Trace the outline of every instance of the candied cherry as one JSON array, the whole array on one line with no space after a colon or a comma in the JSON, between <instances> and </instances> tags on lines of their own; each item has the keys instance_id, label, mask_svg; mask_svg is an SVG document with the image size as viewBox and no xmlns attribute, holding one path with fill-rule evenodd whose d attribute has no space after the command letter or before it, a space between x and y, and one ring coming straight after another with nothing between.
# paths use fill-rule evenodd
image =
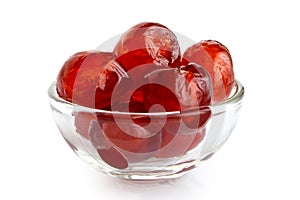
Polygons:
<instances>
[{"instance_id":1,"label":"candied cherry","mask_svg":"<svg viewBox=\"0 0 300 200\"><path fill-rule=\"evenodd\" d=\"M105 136L112 144L123 152L130 161L144 160L154 155L154 154L159 148L161 144L161 135L160 131L163 125L159 128L158 125L159 122L153 122L151 118L147 115L143 116L136 114L128 114L116 115L110 114L112 115L98 115L98 120ZM148 86L148 80L146 76L154 70L161 68L157 65L152 63L153 64L146 64L128 71L129 79L123 79L115 88L112 95L112 104L110 110L125 113L145 113L149 111L146 109Z\"/></svg>"},{"instance_id":2,"label":"candied cherry","mask_svg":"<svg viewBox=\"0 0 300 200\"><path fill-rule=\"evenodd\" d=\"M143 132L141 130L138 132L133 128L137 126L129 126L127 130L133 132L130 132L131 135L119 128L117 124L112 116L103 114L98 114L98 121L92 120L89 129L89 137L91 142L96 149L100 157L105 160L106 163L116 168L121 168L121 166L128 166L129 163L134 163L146 160L154 156L161 143L161 136L158 134L153 137L143 138L139 135L139 137L133 137L134 134L141 134ZM122 117L126 124L126 118L129 116L123 117ZM112 151L114 155L111 154Z\"/></svg>"},{"instance_id":3,"label":"candied cherry","mask_svg":"<svg viewBox=\"0 0 300 200\"><path fill-rule=\"evenodd\" d=\"M167 112L174 111L184 111L188 109L194 108L198 108L202 106L206 106L210 105L212 92L211 85L211 80L208 74L205 69L200 66L191 63L186 66L182 66L178 68L171 68L159 69L152 72L147 75L149 82L149 93L148 100L151 105L158 104L163 106Z\"/></svg>"},{"instance_id":4,"label":"candied cherry","mask_svg":"<svg viewBox=\"0 0 300 200\"><path fill-rule=\"evenodd\" d=\"M219 42L214 40L204 40L190 47L184 52L183 56L182 63L185 64L192 62L196 63L204 67L209 73L212 79L213 89L214 93L213 98L213 102L220 102L226 99L230 94L233 87L234 81L234 76L232 60L229 50L225 46Z\"/></svg>"},{"instance_id":5,"label":"candied cherry","mask_svg":"<svg viewBox=\"0 0 300 200\"><path fill-rule=\"evenodd\" d=\"M149 124L149 118L147 117L134 116L130 115L114 116L109 116L99 115L98 118L99 123L104 134L109 141L113 144L119 148L128 152L137 153L146 153L155 152L160 147L161 141L161 137L160 132L154 132L150 130L146 130L144 127ZM135 118L134 122L130 124L128 120L132 120L132 118Z\"/></svg>"},{"instance_id":6,"label":"candied cherry","mask_svg":"<svg viewBox=\"0 0 300 200\"><path fill-rule=\"evenodd\" d=\"M164 67L154 63L150 63L148 64L144 64L127 72L128 78L123 80L116 86L112 95L112 111L133 112L148 112L148 109L146 107L149 88L149 81L147 77L150 73L158 69L164 69Z\"/></svg>"},{"instance_id":7,"label":"candied cherry","mask_svg":"<svg viewBox=\"0 0 300 200\"><path fill-rule=\"evenodd\" d=\"M211 81L209 76L205 69L195 64L191 64L178 68L173 68L157 70L149 74L148 75L149 82L148 103L149 109L154 105L161 105L166 112L178 111L182 114L180 116L171 114L167 118L161 133L162 133L162 144L156 155L158 157L174 157L182 155L199 144L202 140L205 134L205 130L199 133L199 129L204 129L204 127L211 115L211 111L208 107L211 103L212 94ZM156 112L154 108L150 112ZM162 110L158 110L159 113Z\"/></svg>"},{"instance_id":8,"label":"candied cherry","mask_svg":"<svg viewBox=\"0 0 300 200\"><path fill-rule=\"evenodd\" d=\"M111 105L111 95L113 90L115 86L120 80L122 78L127 76L125 71L114 60L114 56L112 53L95 51L86 51L77 53L70 57L64 64L58 75L57 80L57 91L60 97L66 100L83 106L100 109L104 109Z\"/></svg>"},{"instance_id":9,"label":"candied cherry","mask_svg":"<svg viewBox=\"0 0 300 200\"><path fill-rule=\"evenodd\" d=\"M91 142L96 149L98 153L98 154L104 162L112 167L119 169L124 169L128 167L128 162L126 158L117 148L113 147L113 146L104 135L99 123L97 120L92 120L90 124L90 126L88 130L89 137Z\"/></svg>"},{"instance_id":10,"label":"candied cherry","mask_svg":"<svg viewBox=\"0 0 300 200\"><path fill-rule=\"evenodd\" d=\"M175 157L182 155L196 147L204 138L206 132L205 128L200 128L193 134L185 134L187 135L180 134L173 134L164 130L163 129L162 136L162 144L160 149L156 152L155 156L160 158L164 158Z\"/></svg>"},{"instance_id":11,"label":"candied cherry","mask_svg":"<svg viewBox=\"0 0 300 200\"><path fill-rule=\"evenodd\" d=\"M140 65L150 63L155 63L166 66L170 66L175 67L179 66L181 57L179 44L175 35L175 34L166 27L160 24L156 23L148 23L144 22L146 23L141 23L134 26L124 33L121 38L116 45L113 51L116 57L116 60L123 66L126 71L128 71L133 68Z\"/></svg>"}]
</instances>

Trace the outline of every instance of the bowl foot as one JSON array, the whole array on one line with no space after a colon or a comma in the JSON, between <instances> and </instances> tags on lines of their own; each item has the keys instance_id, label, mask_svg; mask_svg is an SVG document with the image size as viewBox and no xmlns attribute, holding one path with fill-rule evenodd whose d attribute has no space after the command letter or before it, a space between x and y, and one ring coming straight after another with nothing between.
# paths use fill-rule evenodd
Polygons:
<instances>
[{"instance_id":1,"label":"bowl foot","mask_svg":"<svg viewBox=\"0 0 300 200\"><path fill-rule=\"evenodd\" d=\"M103 172L113 177L116 177L124 180L138 182L159 182L168 181L174 179L176 179L182 176L199 165L200 161L198 160L193 160L191 161L185 162L167 166L162 168L163 169L149 171L137 170L131 170L129 169L125 171L119 171Z\"/></svg>"}]
</instances>

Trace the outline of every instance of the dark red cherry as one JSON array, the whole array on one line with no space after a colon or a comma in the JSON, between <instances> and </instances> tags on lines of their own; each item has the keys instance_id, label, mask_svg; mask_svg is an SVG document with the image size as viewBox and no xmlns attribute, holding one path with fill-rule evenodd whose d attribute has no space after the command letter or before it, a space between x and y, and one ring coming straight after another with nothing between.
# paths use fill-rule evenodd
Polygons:
<instances>
[{"instance_id":1,"label":"dark red cherry","mask_svg":"<svg viewBox=\"0 0 300 200\"><path fill-rule=\"evenodd\" d=\"M148 101L150 106L157 104L161 105L169 112L174 111L178 111L183 112L189 109L198 108L202 106L207 106L211 104L212 91L211 84L211 80L206 70L199 66L195 64L191 64L178 68L173 68L159 69L152 72L147 75L149 83L149 90Z\"/></svg>"},{"instance_id":2,"label":"dark red cherry","mask_svg":"<svg viewBox=\"0 0 300 200\"><path fill-rule=\"evenodd\" d=\"M162 144L156 155L158 157L174 157L182 155L196 146L201 142L205 134L203 130L211 115L211 111L209 107L211 105L212 91L211 80L205 69L195 64L190 64L179 68L161 69L157 70L147 75L150 83L147 100L148 109L152 112L161 112L161 107L156 107L160 109L158 110L151 108L157 104L163 107L165 111L170 112L177 111L177 113L171 114L168 115L162 131Z\"/></svg>"},{"instance_id":3,"label":"dark red cherry","mask_svg":"<svg viewBox=\"0 0 300 200\"><path fill-rule=\"evenodd\" d=\"M113 90L115 86L122 78L127 76L126 72L114 61L114 57L112 53L103 52L95 51L87 51L75 54L68 59L64 64L59 73L57 79L57 91L60 97L66 100L83 106L100 109L104 109L111 105L111 95Z\"/></svg>"},{"instance_id":4,"label":"dark red cherry","mask_svg":"<svg viewBox=\"0 0 300 200\"><path fill-rule=\"evenodd\" d=\"M209 73L212 79L214 95L212 100L217 103L222 101L226 99L230 95L234 82L234 76L232 60L229 50L225 46L219 42L214 40L204 40L188 48L184 53L182 63L185 65L191 62L197 63L205 68Z\"/></svg>"},{"instance_id":5,"label":"dark red cherry","mask_svg":"<svg viewBox=\"0 0 300 200\"><path fill-rule=\"evenodd\" d=\"M104 162L112 167L119 169L124 169L128 167L128 162L125 156L116 148L112 145L104 135L103 131L100 126L99 122L96 120L92 120L88 131L89 137L92 144L96 149L98 153L98 154Z\"/></svg>"},{"instance_id":6,"label":"dark red cherry","mask_svg":"<svg viewBox=\"0 0 300 200\"><path fill-rule=\"evenodd\" d=\"M110 142L121 150L134 153L147 153L154 152L160 147L161 141L161 135L159 131L155 131L151 132L152 131L143 127L149 124L149 117L135 116L122 114L117 116L110 116L98 115L98 120L102 130L105 136Z\"/></svg>"},{"instance_id":7,"label":"dark red cherry","mask_svg":"<svg viewBox=\"0 0 300 200\"><path fill-rule=\"evenodd\" d=\"M180 61L181 57L179 44L175 35L175 34L166 27L160 24L156 23L148 23L144 22L146 23L141 23L134 26L124 33L116 45L113 51L116 57L116 59L124 68L127 71L137 66L149 63L155 63L160 65L176 67L180 65Z\"/></svg>"},{"instance_id":8,"label":"dark red cherry","mask_svg":"<svg viewBox=\"0 0 300 200\"><path fill-rule=\"evenodd\" d=\"M196 132L192 134L175 134L175 135L166 131L163 131L162 136L162 143L161 147L157 152L155 156L160 158L164 158L175 157L183 155L189 151L193 149L204 139L205 133L205 127L204 129L200 129Z\"/></svg>"}]
</instances>

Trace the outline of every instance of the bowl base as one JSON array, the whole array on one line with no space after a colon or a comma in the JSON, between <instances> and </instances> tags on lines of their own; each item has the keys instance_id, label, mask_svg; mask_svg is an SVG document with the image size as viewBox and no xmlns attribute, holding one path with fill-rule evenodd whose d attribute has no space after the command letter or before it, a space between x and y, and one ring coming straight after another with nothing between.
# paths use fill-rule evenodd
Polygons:
<instances>
[{"instance_id":1,"label":"bowl base","mask_svg":"<svg viewBox=\"0 0 300 200\"><path fill-rule=\"evenodd\" d=\"M167 181L169 180L178 178L182 176L191 170L195 169L200 164L200 160L196 159L198 160L187 161L189 162L178 163L173 165L167 166L159 170L147 171L138 170L140 171L130 170L128 170L128 172L121 171L117 171L105 172L107 175L125 180L132 181L147 182L156 181L154 182L161 181ZM99 170L103 172L101 169Z\"/></svg>"}]
</instances>

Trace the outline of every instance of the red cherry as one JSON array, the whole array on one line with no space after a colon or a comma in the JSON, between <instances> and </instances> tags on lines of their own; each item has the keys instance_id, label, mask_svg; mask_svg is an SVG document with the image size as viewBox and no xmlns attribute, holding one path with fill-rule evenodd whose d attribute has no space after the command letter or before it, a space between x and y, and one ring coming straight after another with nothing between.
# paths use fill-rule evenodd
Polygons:
<instances>
[{"instance_id":1,"label":"red cherry","mask_svg":"<svg viewBox=\"0 0 300 200\"><path fill-rule=\"evenodd\" d=\"M211 101L212 92L211 85L211 80L207 72L201 67L194 64L190 64L179 68L174 68L158 69L147 75L149 82L149 94L148 99L150 106L156 104L162 105L166 111L179 111L183 112L188 109L194 108L198 108L202 106L206 106L210 105Z\"/></svg>"},{"instance_id":2,"label":"red cherry","mask_svg":"<svg viewBox=\"0 0 300 200\"><path fill-rule=\"evenodd\" d=\"M184 52L182 64L186 64L192 62L196 63L204 67L209 73L212 79L213 87L214 94L213 99L214 102L220 102L226 99L230 95L234 82L234 77L233 66L231 56L228 49L221 43L214 40L204 40L190 47Z\"/></svg>"},{"instance_id":3,"label":"red cherry","mask_svg":"<svg viewBox=\"0 0 300 200\"><path fill-rule=\"evenodd\" d=\"M161 148L157 151L156 156L157 157L162 158L166 158L175 157L183 155L194 148L204 139L205 133L205 129L200 129L196 132L197 133L184 135L178 134L175 135L165 131L163 131L162 136L162 144Z\"/></svg>"},{"instance_id":4,"label":"red cherry","mask_svg":"<svg viewBox=\"0 0 300 200\"><path fill-rule=\"evenodd\" d=\"M120 80L122 78L127 76L125 71L114 61L114 57L112 53L93 51L87 52L81 52L74 55L69 58L64 64L58 75L57 80L57 91L60 97L68 101L84 106L100 109L104 109L111 105L111 95L114 87Z\"/></svg>"},{"instance_id":5,"label":"red cherry","mask_svg":"<svg viewBox=\"0 0 300 200\"><path fill-rule=\"evenodd\" d=\"M117 111L115 110L122 111L141 112L145 112L149 111L144 108L143 108L145 103L147 103L147 93L149 86L147 75L152 72L158 69L163 69L164 67L152 63L150 64L144 64L127 72L129 78L121 80L120 84L116 85L112 98L112 100L113 104L122 104L120 105L124 106L124 104L129 103L130 104L129 111L127 107L125 111L123 107L123 109L119 110L121 108L115 108L112 104L112 110ZM140 107L140 109L136 108Z\"/></svg>"},{"instance_id":6,"label":"red cherry","mask_svg":"<svg viewBox=\"0 0 300 200\"><path fill-rule=\"evenodd\" d=\"M149 109L154 105L158 104L164 107L165 111L171 112L174 111L179 111L182 115L169 115L162 130L162 144L156 155L158 157L173 157L182 155L199 144L205 134L205 131L200 134L199 130L204 128L206 123L211 116L211 112L208 107L211 103L212 91L210 78L207 72L201 67L194 64L190 64L180 68L160 69L148 74L149 84L148 98L147 98ZM156 112L155 109L151 109L151 112ZM162 110L156 110L159 112Z\"/></svg>"},{"instance_id":7,"label":"red cherry","mask_svg":"<svg viewBox=\"0 0 300 200\"><path fill-rule=\"evenodd\" d=\"M93 145L96 149L99 155L104 162L113 167L119 169L124 169L128 167L128 162L124 155L117 149L113 147L104 135L102 130L97 120L92 120L90 124L89 130L88 132L90 140Z\"/></svg>"},{"instance_id":8,"label":"red cherry","mask_svg":"<svg viewBox=\"0 0 300 200\"><path fill-rule=\"evenodd\" d=\"M89 129L89 136L90 140L93 145L97 150L100 157L105 160L105 162L112 166L116 168L121 165L128 166L128 163L133 163L140 162L146 160L151 157L153 157L156 151L159 147L161 143L161 139L156 134L155 138L153 137L148 140L144 137L142 141L140 137L139 139L135 141L132 139L135 137L127 137L127 133L122 131L120 128L116 128L118 124L113 122L113 116L98 115L99 121L92 120ZM117 136L116 138L112 138L113 134ZM114 155L110 154L112 150ZM154 146L158 146L156 147L153 149ZM123 119L126 120L126 117Z\"/></svg>"},{"instance_id":9,"label":"red cherry","mask_svg":"<svg viewBox=\"0 0 300 200\"><path fill-rule=\"evenodd\" d=\"M128 167L128 164L126 159L119 151L112 147L108 149L98 149L97 151L99 155L102 159L105 162L109 165L115 168L120 169L124 169Z\"/></svg>"},{"instance_id":10,"label":"red cherry","mask_svg":"<svg viewBox=\"0 0 300 200\"><path fill-rule=\"evenodd\" d=\"M114 145L120 149L128 152L137 153L146 153L155 152L160 147L161 141L161 137L160 133L149 133L142 127L149 123L149 117L142 117L138 116L138 117L128 115L124 115L116 117L110 116L99 115L98 120L102 130L106 138ZM139 123L134 123L128 122L132 117L136 119L134 121Z\"/></svg>"},{"instance_id":11,"label":"red cherry","mask_svg":"<svg viewBox=\"0 0 300 200\"><path fill-rule=\"evenodd\" d=\"M180 63L180 47L175 34L166 27L160 24L156 23L141 23L134 26L124 33L121 38L116 45L113 51L117 58L116 59L124 68L127 71L135 67L143 64L152 63L160 64L160 65L177 67Z\"/></svg>"}]
</instances>

